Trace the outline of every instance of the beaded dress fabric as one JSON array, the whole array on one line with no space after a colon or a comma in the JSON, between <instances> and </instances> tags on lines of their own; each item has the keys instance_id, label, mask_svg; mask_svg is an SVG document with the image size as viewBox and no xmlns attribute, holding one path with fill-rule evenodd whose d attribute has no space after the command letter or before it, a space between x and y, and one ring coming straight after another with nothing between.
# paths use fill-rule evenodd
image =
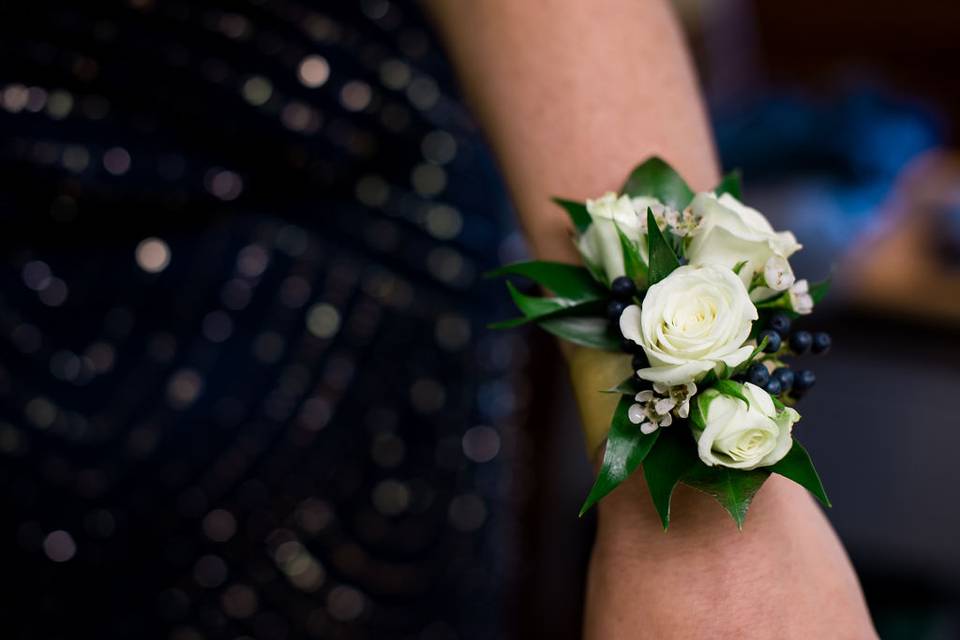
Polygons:
<instances>
[{"instance_id":1,"label":"beaded dress fabric","mask_svg":"<svg viewBox=\"0 0 960 640\"><path fill-rule=\"evenodd\" d=\"M487 333L485 323L506 316L497 287L480 279L514 243L504 194L491 160L457 97L441 54L414 6L378 0L332 3L131 0L125 3L32 2L0 9L0 469L1 630L3 638L158 638L171 639L411 638L429 640L502 637L501 602L510 539L505 468L512 450L509 425L519 405L511 375L523 355L512 337Z\"/></svg>"}]
</instances>

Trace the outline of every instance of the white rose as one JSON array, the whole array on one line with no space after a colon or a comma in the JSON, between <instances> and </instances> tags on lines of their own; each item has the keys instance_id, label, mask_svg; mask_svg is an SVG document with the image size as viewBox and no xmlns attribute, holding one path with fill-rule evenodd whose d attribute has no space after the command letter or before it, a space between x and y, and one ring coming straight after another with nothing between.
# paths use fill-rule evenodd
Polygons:
<instances>
[{"instance_id":1,"label":"white rose","mask_svg":"<svg viewBox=\"0 0 960 640\"><path fill-rule=\"evenodd\" d=\"M793 281L793 274L786 259L802 247L791 232L776 232L765 217L758 211L745 205L728 193L718 197L714 193L706 192L697 194L691 204L692 213L700 219L700 224L691 234L691 243L687 251L687 256L691 264L716 264L732 268L745 261L738 274L748 288L756 274L768 275L764 269L771 257L777 256L783 259L785 267L779 282ZM768 281L767 286L759 286L751 292L751 298L758 301L767 298L779 290L771 286L776 281Z\"/></svg>"},{"instance_id":2,"label":"white rose","mask_svg":"<svg viewBox=\"0 0 960 640\"><path fill-rule=\"evenodd\" d=\"M746 470L773 465L783 458L792 446L792 426L800 419L800 415L792 408L787 407L778 413L770 396L760 388L750 383L743 383L741 392L749 401L749 405L742 400L719 392L715 389L709 389L698 396L699 414L691 422L691 427L698 443L698 454L701 460L709 466L719 465L732 468Z\"/></svg>"},{"instance_id":3,"label":"white rose","mask_svg":"<svg viewBox=\"0 0 960 640\"><path fill-rule=\"evenodd\" d=\"M589 227L577 240L578 249L588 264L604 273L609 281L625 274L623 254L617 227L622 231L627 238L638 244L643 256L646 256L645 226L641 217L636 212L629 196L618 196L612 192L608 192L598 199L586 201L586 207L592 221Z\"/></svg>"},{"instance_id":4,"label":"white rose","mask_svg":"<svg viewBox=\"0 0 960 640\"><path fill-rule=\"evenodd\" d=\"M652 367L637 371L639 378L667 385L680 385L696 380L722 362L732 368L742 363L751 353L752 347L744 344L750 334L752 322L759 316L742 281L729 269L713 265L693 266L678 267L668 277L649 288L641 308L635 305L628 306L620 317L620 326L623 336L642 346Z\"/></svg>"}]
</instances>

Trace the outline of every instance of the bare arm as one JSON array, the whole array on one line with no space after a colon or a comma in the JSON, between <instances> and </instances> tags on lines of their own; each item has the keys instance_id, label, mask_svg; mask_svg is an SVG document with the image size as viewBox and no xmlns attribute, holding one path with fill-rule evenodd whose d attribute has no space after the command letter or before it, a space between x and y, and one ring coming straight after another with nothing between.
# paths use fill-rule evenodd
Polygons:
<instances>
[{"instance_id":1,"label":"bare arm","mask_svg":"<svg viewBox=\"0 0 960 640\"><path fill-rule=\"evenodd\" d=\"M468 97L498 157L530 245L538 258L577 262L565 215L548 200L553 194L582 200L618 187L634 163L658 153L679 170L696 190L712 187L718 176L712 141L684 43L667 4L659 0L431 0L429 4L450 51ZM770 479L756 499L742 534L713 500L682 486L675 493L670 533L663 532L638 473L600 504L598 534L593 552L587 592L585 638L755 637L760 638L875 637L857 581L844 551L821 513L801 488L777 476ZM579 349L568 354L589 441L598 442L613 410L595 393L597 376L623 365Z\"/></svg>"}]
</instances>

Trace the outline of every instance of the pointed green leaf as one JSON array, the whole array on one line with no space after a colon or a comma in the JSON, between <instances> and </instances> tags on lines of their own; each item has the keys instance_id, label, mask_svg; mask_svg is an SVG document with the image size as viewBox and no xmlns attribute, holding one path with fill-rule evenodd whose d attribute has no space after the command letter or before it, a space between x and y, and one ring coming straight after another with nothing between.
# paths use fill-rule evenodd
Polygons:
<instances>
[{"instance_id":1,"label":"pointed green leaf","mask_svg":"<svg viewBox=\"0 0 960 640\"><path fill-rule=\"evenodd\" d=\"M663 236L656 222L651 208L647 208L647 233L649 264L648 277L648 284L652 286L666 277L680 265L675 253Z\"/></svg>"},{"instance_id":2,"label":"pointed green leaf","mask_svg":"<svg viewBox=\"0 0 960 640\"><path fill-rule=\"evenodd\" d=\"M788 291L784 291L764 300L755 303L756 309L762 309L779 310L785 313L790 317L795 318L799 316L793 309Z\"/></svg>"},{"instance_id":3,"label":"pointed green leaf","mask_svg":"<svg viewBox=\"0 0 960 640\"><path fill-rule=\"evenodd\" d=\"M491 324L489 328L498 329L510 328L556 316L574 314L587 316L602 313L604 304L602 299L577 300L568 298L528 296L519 291L509 280L507 286L513 300L518 309L523 313L523 317L511 319Z\"/></svg>"},{"instance_id":4,"label":"pointed green leaf","mask_svg":"<svg viewBox=\"0 0 960 640\"><path fill-rule=\"evenodd\" d=\"M608 351L620 352L620 337L610 331L609 324L604 318L595 317L567 316L559 315L536 320L536 324L542 329L560 338L581 346Z\"/></svg>"},{"instance_id":5,"label":"pointed green leaf","mask_svg":"<svg viewBox=\"0 0 960 640\"><path fill-rule=\"evenodd\" d=\"M831 278L827 278L822 281L813 284L809 286L809 293L815 304L819 303L824 298L828 292L831 284Z\"/></svg>"},{"instance_id":6,"label":"pointed green leaf","mask_svg":"<svg viewBox=\"0 0 960 640\"><path fill-rule=\"evenodd\" d=\"M654 197L678 210L683 210L693 198L694 194L687 184L671 166L659 157L652 157L638 166L631 172L621 191L632 197L644 196Z\"/></svg>"},{"instance_id":7,"label":"pointed green leaf","mask_svg":"<svg viewBox=\"0 0 960 640\"><path fill-rule=\"evenodd\" d=\"M768 336L764 336L753 350L746 360L731 371L731 376L734 376L746 371L760 353L762 353L769 340Z\"/></svg>"},{"instance_id":8,"label":"pointed green leaf","mask_svg":"<svg viewBox=\"0 0 960 640\"><path fill-rule=\"evenodd\" d=\"M768 469L772 472L787 477L808 490L826 507L831 507L831 503L825 492L823 485L807 452L795 438L792 447L785 457Z\"/></svg>"},{"instance_id":9,"label":"pointed green leaf","mask_svg":"<svg viewBox=\"0 0 960 640\"><path fill-rule=\"evenodd\" d=\"M712 386L721 393L728 396L734 397L741 400L749 407L750 403L748 399L743 393L742 386L738 383L728 379L720 379Z\"/></svg>"},{"instance_id":10,"label":"pointed green leaf","mask_svg":"<svg viewBox=\"0 0 960 640\"><path fill-rule=\"evenodd\" d=\"M606 293L603 287L594 279L585 267L563 263L544 261L529 261L510 264L489 272L484 276L493 277L512 275L518 275L531 279L561 297L578 300L597 299L605 297Z\"/></svg>"},{"instance_id":11,"label":"pointed green leaf","mask_svg":"<svg viewBox=\"0 0 960 640\"><path fill-rule=\"evenodd\" d=\"M645 285L647 280L647 266L644 262L635 243L627 237L616 223L615 224L621 246L624 263L624 269L627 276L641 287Z\"/></svg>"},{"instance_id":12,"label":"pointed green leaf","mask_svg":"<svg viewBox=\"0 0 960 640\"><path fill-rule=\"evenodd\" d=\"M660 429L648 435L643 434L638 426L629 421L628 410L633 403L633 399L625 395L619 402L613 417L600 470L593 486L580 511L580 516L624 481L641 463L655 443Z\"/></svg>"},{"instance_id":13,"label":"pointed green leaf","mask_svg":"<svg viewBox=\"0 0 960 640\"><path fill-rule=\"evenodd\" d=\"M612 388L601 391L604 393L617 393L623 395L630 395L634 396L642 390L642 388L639 382L635 377L631 376Z\"/></svg>"},{"instance_id":14,"label":"pointed green leaf","mask_svg":"<svg viewBox=\"0 0 960 640\"><path fill-rule=\"evenodd\" d=\"M738 276L739 275L743 267L749 263L749 260L743 260L745 261L738 262L733 268L734 274L735 272Z\"/></svg>"},{"instance_id":15,"label":"pointed green leaf","mask_svg":"<svg viewBox=\"0 0 960 640\"><path fill-rule=\"evenodd\" d=\"M574 225L578 233L584 233L590 225L592 221L591 217L584 203L558 198L553 198L552 201L561 206L566 211Z\"/></svg>"},{"instance_id":16,"label":"pointed green leaf","mask_svg":"<svg viewBox=\"0 0 960 640\"><path fill-rule=\"evenodd\" d=\"M703 431L706 425L706 417L700 403L709 397L703 393L699 393L690 400L690 408L689 419L691 424L698 430Z\"/></svg>"},{"instance_id":17,"label":"pointed green leaf","mask_svg":"<svg viewBox=\"0 0 960 640\"><path fill-rule=\"evenodd\" d=\"M739 200L741 199L742 182L740 170L734 170L724 176L721 181L714 190L715 195L718 197L726 193L728 193Z\"/></svg>"},{"instance_id":18,"label":"pointed green leaf","mask_svg":"<svg viewBox=\"0 0 960 640\"><path fill-rule=\"evenodd\" d=\"M689 485L714 497L730 513L737 525L738 529L742 528L751 501L770 473L768 469L758 469L747 471L732 469L720 466L709 467L704 465L697 465L681 480Z\"/></svg>"},{"instance_id":19,"label":"pointed green leaf","mask_svg":"<svg viewBox=\"0 0 960 640\"><path fill-rule=\"evenodd\" d=\"M700 464L696 451L696 442L684 426L678 424L677 428L658 429L663 432L643 462L643 472L653 502L665 530L668 528L669 522L671 497L674 489L680 479L689 473L692 468Z\"/></svg>"}]
</instances>

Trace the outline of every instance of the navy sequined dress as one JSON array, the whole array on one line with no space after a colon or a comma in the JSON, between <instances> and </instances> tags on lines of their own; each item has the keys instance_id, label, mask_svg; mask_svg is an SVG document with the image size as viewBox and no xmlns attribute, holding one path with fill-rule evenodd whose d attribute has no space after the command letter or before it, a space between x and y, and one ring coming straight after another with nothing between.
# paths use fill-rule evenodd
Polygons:
<instances>
[{"instance_id":1,"label":"navy sequined dress","mask_svg":"<svg viewBox=\"0 0 960 640\"><path fill-rule=\"evenodd\" d=\"M483 325L506 312L478 277L513 245L505 197L490 159L455 94L441 55L412 7L381 0L313 5L286 0L213 1L143 0L102 4L41 1L0 9L0 560L0 634L11 639L417 638L427 640L501 637L500 601L509 539L504 471L511 449L507 426L518 404L510 375L522 353L509 336L489 335Z\"/></svg>"}]
</instances>

